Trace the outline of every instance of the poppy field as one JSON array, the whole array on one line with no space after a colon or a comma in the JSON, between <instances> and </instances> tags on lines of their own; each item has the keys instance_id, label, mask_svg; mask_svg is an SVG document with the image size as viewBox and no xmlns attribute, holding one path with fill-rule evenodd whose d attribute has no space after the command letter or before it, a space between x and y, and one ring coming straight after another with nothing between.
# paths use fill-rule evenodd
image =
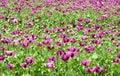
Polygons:
<instances>
[{"instance_id":1,"label":"poppy field","mask_svg":"<svg viewBox=\"0 0 120 76\"><path fill-rule=\"evenodd\" d=\"M0 0L0 76L120 76L120 0Z\"/></svg>"}]
</instances>

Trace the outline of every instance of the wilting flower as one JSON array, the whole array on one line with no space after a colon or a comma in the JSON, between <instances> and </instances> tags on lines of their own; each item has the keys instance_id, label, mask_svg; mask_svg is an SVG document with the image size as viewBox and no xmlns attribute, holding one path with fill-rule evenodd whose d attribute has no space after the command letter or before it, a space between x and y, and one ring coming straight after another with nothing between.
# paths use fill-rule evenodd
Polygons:
<instances>
[{"instance_id":1,"label":"wilting flower","mask_svg":"<svg viewBox=\"0 0 120 76\"><path fill-rule=\"evenodd\" d=\"M9 69L11 69L15 67L15 65L13 64L7 64L6 68L7 67Z\"/></svg>"},{"instance_id":2,"label":"wilting flower","mask_svg":"<svg viewBox=\"0 0 120 76\"><path fill-rule=\"evenodd\" d=\"M13 56L14 54L14 50L10 51L5 51L5 54L8 56Z\"/></svg>"},{"instance_id":3,"label":"wilting flower","mask_svg":"<svg viewBox=\"0 0 120 76\"><path fill-rule=\"evenodd\" d=\"M91 62L87 59L83 59L85 60L81 60L80 63L85 66L88 66L90 63Z\"/></svg>"}]
</instances>

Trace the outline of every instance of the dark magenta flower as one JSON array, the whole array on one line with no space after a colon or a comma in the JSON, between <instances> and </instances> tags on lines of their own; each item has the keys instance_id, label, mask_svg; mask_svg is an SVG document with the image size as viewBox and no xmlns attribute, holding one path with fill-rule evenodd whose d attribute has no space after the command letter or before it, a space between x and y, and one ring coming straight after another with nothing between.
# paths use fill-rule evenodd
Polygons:
<instances>
[{"instance_id":1,"label":"dark magenta flower","mask_svg":"<svg viewBox=\"0 0 120 76\"><path fill-rule=\"evenodd\" d=\"M64 39L63 37L63 42L66 43L67 43L71 40L70 39L69 37L65 37Z\"/></svg>"},{"instance_id":2,"label":"dark magenta flower","mask_svg":"<svg viewBox=\"0 0 120 76\"><path fill-rule=\"evenodd\" d=\"M106 49L110 52L114 49L111 48Z\"/></svg>"},{"instance_id":3,"label":"dark magenta flower","mask_svg":"<svg viewBox=\"0 0 120 76\"><path fill-rule=\"evenodd\" d=\"M67 36L65 34L61 33L60 33L58 37L61 38L65 38Z\"/></svg>"},{"instance_id":4,"label":"dark magenta flower","mask_svg":"<svg viewBox=\"0 0 120 76\"><path fill-rule=\"evenodd\" d=\"M21 42L21 44L23 47L27 47L29 45L29 41L25 41L27 42Z\"/></svg>"},{"instance_id":5,"label":"dark magenta flower","mask_svg":"<svg viewBox=\"0 0 120 76\"><path fill-rule=\"evenodd\" d=\"M91 20L87 19L85 20L86 24L90 23L90 21Z\"/></svg>"},{"instance_id":6,"label":"dark magenta flower","mask_svg":"<svg viewBox=\"0 0 120 76\"><path fill-rule=\"evenodd\" d=\"M48 60L55 61L56 60L56 56L50 56L49 55Z\"/></svg>"},{"instance_id":7,"label":"dark magenta flower","mask_svg":"<svg viewBox=\"0 0 120 76\"><path fill-rule=\"evenodd\" d=\"M70 42L71 41L73 43L77 42L76 38L71 38Z\"/></svg>"},{"instance_id":8,"label":"dark magenta flower","mask_svg":"<svg viewBox=\"0 0 120 76\"><path fill-rule=\"evenodd\" d=\"M91 68L86 68L86 72L90 72L91 73L95 72L95 68L89 67Z\"/></svg>"},{"instance_id":9,"label":"dark magenta flower","mask_svg":"<svg viewBox=\"0 0 120 76\"><path fill-rule=\"evenodd\" d=\"M85 60L81 60L80 63L85 66L88 66L90 63L91 62L87 59L83 59Z\"/></svg>"},{"instance_id":10,"label":"dark magenta flower","mask_svg":"<svg viewBox=\"0 0 120 76\"><path fill-rule=\"evenodd\" d=\"M101 44L101 41L99 40L92 40L92 43L95 44Z\"/></svg>"},{"instance_id":11,"label":"dark magenta flower","mask_svg":"<svg viewBox=\"0 0 120 76\"><path fill-rule=\"evenodd\" d=\"M13 45L18 45L19 44L19 40L14 40L10 43Z\"/></svg>"},{"instance_id":12,"label":"dark magenta flower","mask_svg":"<svg viewBox=\"0 0 120 76\"><path fill-rule=\"evenodd\" d=\"M98 66L94 66L92 67L86 68L86 71L91 73L95 72L99 73L103 72L104 69L102 67Z\"/></svg>"},{"instance_id":13,"label":"dark magenta flower","mask_svg":"<svg viewBox=\"0 0 120 76\"><path fill-rule=\"evenodd\" d=\"M120 52L118 52L118 54L117 55L119 59L120 57Z\"/></svg>"},{"instance_id":14,"label":"dark magenta flower","mask_svg":"<svg viewBox=\"0 0 120 76\"><path fill-rule=\"evenodd\" d=\"M65 51L63 50L58 50L57 53L57 55L61 56L65 54Z\"/></svg>"},{"instance_id":15,"label":"dark magenta flower","mask_svg":"<svg viewBox=\"0 0 120 76\"><path fill-rule=\"evenodd\" d=\"M54 61L49 61L51 62L46 62L46 66L49 68L54 68L55 66L53 62Z\"/></svg>"},{"instance_id":16,"label":"dark magenta flower","mask_svg":"<svg viewBox=\"0 0 120 76\"><path fill-rule=\"evenodd\" d=\"M50 50L54 49L54 46L48 46L46 47Z\"/></svg>"},{"instance_id":17,"label":"dark magenta flower","mask_svg":"<svg viewBox=\"0 0 120 76\"><path fill-rule=\"evenodd\" d=\"M61 46L62 44L62 42L58 41L56 43L57 46Z\"/></svg>"},{"instance_id":18,"label":"dark magenta flower","mask_svg":"<svg viewBox=\"0 0 120 76\"><path fill-rule=\"evenodd\" d=\"M41 37L44 39L50 39L50 36L47 34L45 34Z\"/></svg>"},{"instance_id":19,"label":"dark magenta flower","mask_svg":"<svg viewBox=\"0 0 120 76\"><path fill-rule=\"evenodd\" d=\"M113 62L116 63L120 62L120 59L118 58L113 58Z\"/></svg>"},{"instance_id":20,"label":"dark magenta flower","mask_svg":"<svg viewBox=\"0 0 120 76\"><path fill-rule=\"evenodd\" d=\"M27 64L25 63L21 63L20 66L24 68L28 67L27 66Z\"/></svg>"},{"instance_id":21,"label":"dark magenta flower","mask_svg":"<svg viewBox=\"0 0 120 76\"><path fill-rule=\"evenodd\" d=\"M115 38L116 37L112 36L111 35L110 40L115 40Z\"/></svg>"},{"instance_id":22,"label":"dark magenta flower","mask_svg":"<svg viewBox=\"0 0 120 76\"><path fill-rule=\"evenodd\" d=\"M7 67L9 69L11 69L15 67L15 65L13 64L7 64L6 68Z\"/></svg>"},{"instance_id":23,"label":"dark magenta flower","mask_svg":"<svg viewBox=\"0 0 120 76\"><path fill-rule=\"evenodd\" d=\"M95 48L94 45L90 44L89 44L84 47L84 48L87 53L88 53L92 52Z\"/></svg>"},{"instance_id":24,"label":"dark magenta flower","mask_svg":"<svg viewBox=\"0 0 120 76\"><path fill-rule=\"evenodd\" d=\"M103 72L104 69L103 68L99 66L95 66L96 68L96 72L100 73Z\"/></svg>"},{"instance_id":25,"label":"dark magenta flower","mask_svg":"<svg viewBox=\"0 0 120 76\"><path fill-rule=\"evenodd\" d=\"M118 47L120 46L120 42L118 41L119 42L114 42L113 44Z\"/></svg>"},{"instance_id":26,"label":"dark magenta flower","mask_svg":"<svg viewBox=\"0 0 120 76\"><path fill-rule=\"evenodd\" d=\"M4 50L2 51L6 50L6 46L0 46L0 50Z\"/></svg>"},{"instance_id":27,"label":"dark magenta flower","mask_svg":"<svg viewBox=\"0 0 120 76\"><path fill-rule=\"evenodd\" d=\"M4 37L3 42L4 43L10 43L11 41L10 37Z\"/></svg>"},{"instance_id":28,"label":"dark magenta flower","mask_svg":"<svg viewBox=\"0 0 120 76\"><path fill-rule=\"evenodd\" d=\"M2 55L0 55L0 61L4 61L5 57Z\"/></svg>"},{"instance_id":29,"label":"dark magenta flower","mask_svg":"<svg viewBox=\"0 0 120 76\"><path fill-rule=\"evenodd\" d=\"M68 56L65 54L63 55L61 55L61 59L65 61L68 60L69 60L70 56Z\"/></svg>"},{"instance_id":30,"label":"dark magenta flower","mask_svg":"<svg viewBox=\"0 0 120 76\"><path fill-rule=\"evenodd\" d=\"M82 40L86 40L87 38L87 36L86 35L82 35L81 38Z\"/></svg>"},{"instance_id":31,"label":"dark magenta flower","mask_svg":"<svg viewBox=\"0 0 120 76\"><path fill-rule=\"evenodd\" d=\"M13 56L14 54L14 50L10 51L5 51L5 55L9 56Z\"/></svg>"},{"instance_id":32,"label":"dark magenta flower","mask_svg":"<svg viewBox=\"0 0 120 76\"><path fill-rule=\"evenodd\" d=\"M83 42L79 42L79 45L83 47L87 45Z\"/></svg>"},{"instance_id":33,"label":"dark magenta flower","mask_svg":"<svg viewBox=\"0 0 120 76\"><path fill-rule=\"evenodd\" d=\"M26 57L24 61L28 64L30 64L34 62L34 58L32 57Z\"/></svg>"}]
</instances>

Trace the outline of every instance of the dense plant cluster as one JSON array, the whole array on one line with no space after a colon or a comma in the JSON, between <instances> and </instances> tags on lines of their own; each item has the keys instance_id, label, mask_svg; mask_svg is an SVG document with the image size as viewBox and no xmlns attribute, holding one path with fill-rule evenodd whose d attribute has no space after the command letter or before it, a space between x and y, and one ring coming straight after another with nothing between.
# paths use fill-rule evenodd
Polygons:
<instances>
[{"instance_id":1,"label":"dense plant cluster","mask_svg":"<svg viewBox=\"0 0 120 76\"><path fill-rule=\"evenodd\" d=\"M119 65L120 67L120 9L120 0L0 0L0 76L119 76L120 74Z\"/></svg>"}]
</instances>

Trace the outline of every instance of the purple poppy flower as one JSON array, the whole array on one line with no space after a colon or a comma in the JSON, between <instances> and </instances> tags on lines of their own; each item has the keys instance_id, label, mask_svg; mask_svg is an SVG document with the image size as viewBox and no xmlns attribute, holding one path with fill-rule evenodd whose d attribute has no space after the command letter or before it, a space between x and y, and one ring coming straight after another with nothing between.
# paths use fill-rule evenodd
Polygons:
<instances>
[{"instance_id":1,"label":"purple poppy flower","mask_svg":"<svg viewBox=\"0 0 120 76\"><path fill-rule=\"evenodd\" d=\"M120 46L120 42L115 42L114 45L118 47Z\"/></svg>"},{"instance_id":2,"label":"purple poppy flower","mask_svg":"<svg viewBox=\"0 0 120 76\"><path fill-rule=\"evenodd\" d=\"M67 36L65 34L61 33L60 33L58 37L61 38L65 38Z\"/></svg>"},{"instance_id":3,"label":"purple poppy flower","mask_svg":"<svg viewBox=\"0 0 120 76\"><path fill-rule=\"evenodd\" d=\"M14 54L14 50L10 51L5 51L5 55L9 56L13 56Z\"/></svg>"},{"instance_id":4,"label":"purple poppy flower","mask_svg":"<svg viewBox=\"0 0 120 76\"><path fill-rule=\"evenodd\" d=\"M91 62L87 59L83 59L85 60L81 60L80 63L85 66L88 66L90 63Z\"/></svg>"},{"instance_id":5,"label":"purple poppy flower","mask_svg":"<svg viewBox=\"0 0 120 76\"><path fill-rule=\"evenodd\" d=\"M50 62L46 62L46 66L49 68L54 68L55 66L53 62L54 61L48 61Z\"/></svg>"},{"instance_id":6,"label":"purple poppy flower","mask_svg":"<svg viewBox=\"0 0 120 76\"><path fill-rule=\"evenodd\" d=\"M70 57L65 54L63 55L61 55L61 59L65 61L68 60L69 60Z\"/></svg>"},{"instance_id":7,"label":"purple poppy flower","mask_svg":"<svg viewBox=\"0 0 120 76\"><path fill-rule=\"evenodd\" d=\"M26 57L24 61L28 64L30 64L34 62L34 58L32 57Z\"/></svg>"},{"instance_id":8,"label":"purple poppy flower","mask_svg":"<svg viewBox=\"0 0 120 76\"><path fill-rule=\"evenodd\" d=\"M110 52L112 51L112 48L110 48L106 49Z\"/></svg>"},{"instance_id":9,"label":"purple poppy flower","mask_svg":"<svg viewBox=\"0 0 120 76\"><path fill-rule=\"evenodd\" d=\"M54 46L48 46L46 47L50 50L54 49Z\"/></svg>"},{"instance_id":10,"label":"purple poppy flower","mask_svg":"<svg viewBox=\"0 0 120 76\"><path fill-rule=\"evenodd\" d=\"M11 41L10 37L4 37L3 43L10 43Z\"/></svg>"},{"instance_id":11,"label":"purple poppy flower","mask_svg":"<svg viewBox=\"0 0 120 76\"><path fill-rule=\"evenodd\" d=\"M119 59L120 57L120 52L118 52L118 54L117 55Z\"/></svg>"},{"instance_id":12,"label":"purple poppy flower","mask_svg":"<svg viewBox=\"0 0 120 76\"><path fill-rule=\"evenodd\" d=\"M27 47L29 45L29 41L25 41L27 42L21 42L21 44L23 47Z\"/></svg>"},{"instance_id":13,"label":"purple poppy flower","mask_svg":"<svg viewBox=\"0 0 120 76\"><path fill-rule=\"evenodd\" d=\"M84 47L85 51L89 53L93 51L95 49L94 45L90 44L89 44Z\"/></svg>"},{"instance_id":14,"label":"purple poppy flower","mask_svg":"<svg viewBox=\"0 0 120 76\"><path fill-rule=\"evenodd\" d=\"M101 44L101 41L99 40L92 40L92 43L95 44Z\"/></svg>"},{"instance_id":15,"label":"purple poppy flower","mask_svg":"<svg viewBox=\"0 0 120 76\"><path fill-rule=\"evenodd\" d=\"M10 43L13 45L18 45L19 44L19 40L15 40Z\"/></svg>"},{"instance_id":16,"label":"purple poppy flower","mask_svg":"<svg viewBox=\"0 0 120 76\"><path fill-rule=\"evenodd\" d=\"M118 58L113 58L113 62L116 63L120 62L120 59Z\"/></svg>"},{"instance_id":17,"label":"purple poppy flower","mask_svg":"<svg viewBox=\"0 0 120 76\"><path fill-rule=\"evenodd\" d=\"M87 36L86 35L82 35L81 38L82 40L86 40L87 38Z\"/></svg>"},{"instance_id":18,"label":"purple poppy flower","mask_svg":"<svg viewBox=\"0 0 120 76\"><path fill-rule=\"evenodd\" d=\"M104 69L101 67L100 66L96 66L96 72L101 73Z\"/></svg>"},{"instance_id":19,"label":"purple poppy flower","mask_svg":"<svg viewBox=\"0 0 120 76\"><path fill-rule=\"evenodd\" d=\"M4 61L5 57L2 55L0 55L0 61Z\"/></svg>"},{"instance_id":20,"label":"purple poppy flower","mask_svg":"<svg viewBox=\"0 0 120 76\"><path fill-rule=\"evenodd\" d=\"M14 23L18 23L18 19L16 18L11 18L11 21Z\"/></svg>"},{"instance_id":21,"label":"purple poppy flower","mask_svg":"<svg viewBox=\"0 0 120 76\"><path fill-rule=\"evenodd\" d=\"M90 23L90 21L91 20L87 19L85 20L86 24Z\"/></svg>"},{"instance_id":22,"label":"purple poppy flower","mask_svg":"<svg viewBox=\"0 0 120 76\"><path fill-rule=\"evenodd\" d=\"M111 35L110 40L115 40L115 38L116 37L112 36Z\"/></svg>"},{"instance_id":23,"label":"purple poppy flower","mask_svg":"<svg viewBox=\"0 0 120 76\"><path fill-rule=\"evenodd\" d=\"M74 52L68 51L65 53L68 57L71 57L73 53Z\"/></svg>"},{"instance_id":24,"label":"purple poppy flower","mask_svg":"<svg viewBox=\"0 0 120 76\"><path fill-rule=\"evenodd\" d=\"M63 44L59 41L57 41L56 44L57 46L61 46Z\"/></svg>"},{"instance_id":25,"label":"purple poppy flower","mask_svg":"<svg viewBox=\"0 0 120 76\"><path fill-rule=\"evenodd\" d=\"M64 25L65 22L61 21L60 24L63 25Z\"/></svg>"},{"instance_id":26,"label":"purple poppy flower","mask_svg":"<svg viewBox=\"0 0 120 76\"><path fill-rule=\"evenodd\" d=\"M64 39L63 37L63 42L66 43L67 43L71 40L70 39L69 37L65 37Z\"/></svg>"},{"instance_id":27,"label":"purple poppy flower","mask_svg":"<svg viewBox=\"0 0 120 76\"><path fill-rule=\"evenodd\" d=\"M15 65L13 64L7 64L6 68L7 67L9 69L11 69L15 67Z\"/></svg>"},{"instance_id":28,"label":"purple poppy flower","mask_svg":"<svg viewBox=\"0 0 120 76\"><path fill-rule=\"evenodd\" d=\"M49 35L47 34L45 34L41 37L44 39L50 39Z\"/></svg>"},{"instance_id":29,"label":"purple poppy flower","mask_svg":"<svg viewBox=\"0 0 120 76\"><path fill-rule=\"evenodd\" d=\"M61 56L65 54L65 51L63 50L58 50L57 53L57 55Z\"/></svg>"},{"instance_id":30,"label":"purple poppy flower","mask_svg":"<svg viewBox=\"0 0 120 76\"><path fill-rule=\"evenodd\" d=\"M96 69L92 67L88 68L86 68L86 71L92 73L96 71Z\"/></svg>"},{"instance_id":31,"label":"purple poppy flower","mask_svg":"<svg viewBox=\"0 0 120 76\"><path fill-rule=\"evenodd\" d=\"M70 41L73 43L77 42L76 38L72 38Z\"/></svg>"},{"instance_id":32,"label":"purple poppy flower","mask_svg":"<svg viewBox=\"0 0 120 76\"><path fill-rule=\"evenodd\" d=\"M6 46L0 46L0 50L4 50L2 51L6 50Z\"/></svg>"},{"instance_id":33,"label":"purple poppy flower","mask_svg":"<svg viewBox=\"0 0 120 76\"><path fill-rule=\"evenodd\" d=\"M20 66L24 68L28 67L27 66L27 64L25 63L21 63Z\"/></svg>"},{"instance_id":34,"label":"purple poppy flower","mask_svg":"<svg viewBox=\"0 0 120 76\"><path fill-rule=\"evenodd\" d=\"M55 61L56 60L56 56L49 56L48 59L49 60Z\"/></svg>"},{"instance_id":35,"label":"purple poppy flower","mask_svg":"<svg viewBox=\"0 0 120 76\"><path fill-rule=\"evenodd\" d=\"M79 45L83 47L87 45L83 42L79 42Z\"/></svg>"}]
</instances>

